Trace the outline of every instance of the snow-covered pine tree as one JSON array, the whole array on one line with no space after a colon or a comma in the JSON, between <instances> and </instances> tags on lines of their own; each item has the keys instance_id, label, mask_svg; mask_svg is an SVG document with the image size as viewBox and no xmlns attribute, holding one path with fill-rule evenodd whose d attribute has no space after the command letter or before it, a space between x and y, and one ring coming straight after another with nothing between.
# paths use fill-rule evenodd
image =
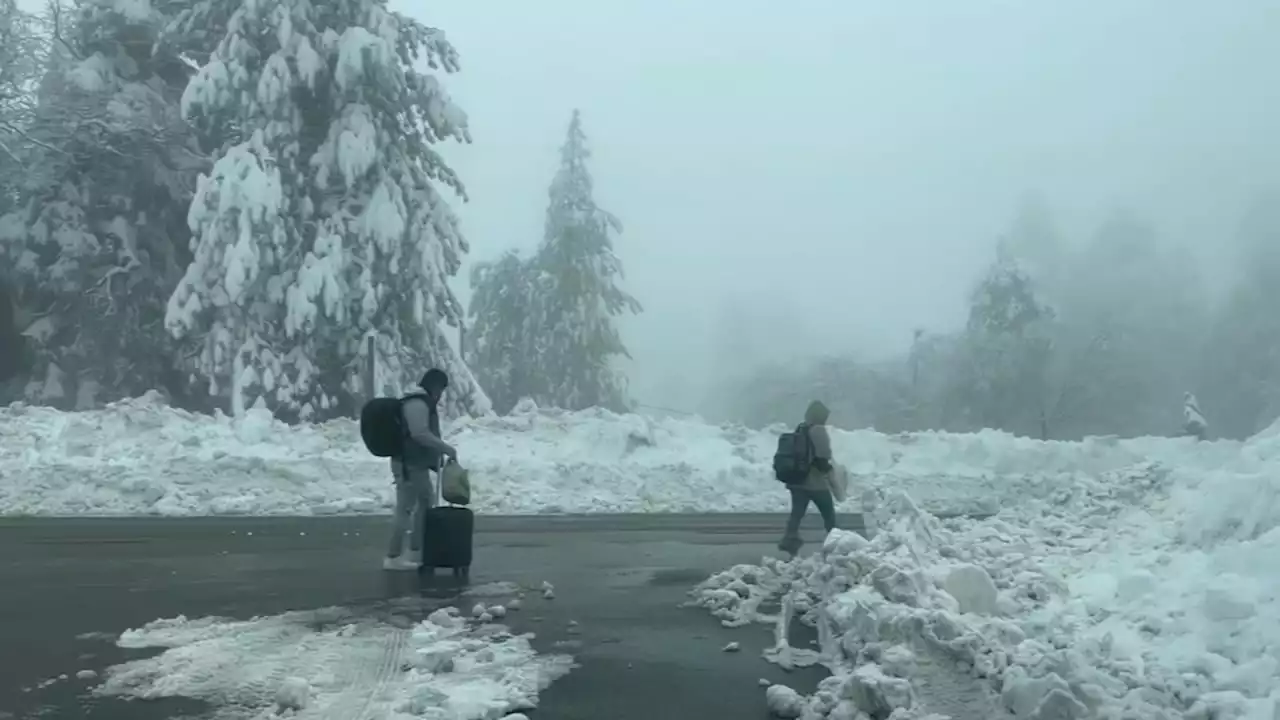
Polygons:
<instances>
[{"instance_id":1,"label":"snow-covered pine tree","mask_svg":"<svg viewBox=\"0 0 1280 720\"><path fill-rule=\"evenodd\" d=\"M642 312L641 304L617 285L623 274L622 264L613 249L612 234L622 231L619 219L597 206L593 196L593 182L586 164L590 156L579 110L574 110L560 154L560 166L550 186L544 237L536 256L534 337L540 346L538 373L541 390L535 398L540 404L575 409L598 406L621 411L629 406L626 379L611 362L618 356L630 357L614 322L617 315Z\"/></svg>"},{"instance_id":2,"label":"snow-covered pine tree","mask_svg":"<svg viewBox=\"0 0 1280 720\"><path fill-rule=\"evenodd\" d=\"M970 421L979 427L993 428L1031 436L1041 436L1046 430L1043 425L1047 376L1053 345L1052 339L1053 309L1039 298L1031 278L1001 243L995 261L973 293L965 336L965 365L957 378L962 384Z\"/></svg>"},{"instance_id":3,"label":"snow-covered pine tree","mask_svg":"<svg viewBox=\"0 0 1280 720\"><path fill-rule=\"evenodd\" d=\"M225 18L225 33L183 96L183 113L205 137L220 141L213 170L201 179L189 216L195 258L170 300L166 323L172 333L197 347L192 372L210 380L212 392L229 399L233 412L259 400L285 418L316 419L354 412L368 335L375 337L378 390L395 393L413 384L430 365L442 368L452 377L443 412L453 414L487 412L489 403L440 324L458 327L464 313L447 280L457 272L468 247L437 183L466 198L461 181L432 147L445 139L470 142L464 113L452 103L435 75L414 69L419 60L435 71L456 71L458 56L441 32L388 10L384 0L287 0L270 4L251 0L199 0L173 24L180 34L211 18Z\"/></svg>"},{"instance_id":4,"label":"snow-covered pine tree","mask_svg":"<svg viewBox=\"0 0 1280 720\"><path fill-rule=\"evenodd\" d=\"M473 323L469 330L469 363L493 404L495 411L502 414L509 412L521 398L538 396L538 388L534 385L540 350L531 331L530 320L535 300L531 262L514 251L509 251L496 261L477 264L471 273L472 293L469 310Z\"/></svg>"},{"instance_id":5,"label":"snow-covered pine tree","mask_svg":"<svg viewBox=\"0 0 1280 720\"><path fill-rule=\"evenodd\" d=\"M152 48L164 19L165 4L84 0L71 12L60 11L48 19L53 44L30 117L22 131L24 171L20 207L0 221L0 234L23 316L20 323L34 353L35 367L25 393L30 400L79 408L154 388L181 387L180 376L173 373L171 343L163 326L164 305L188 260L184 219L196 176L205 163L178 111L178 101L191 71L178 58Z\"/></svg>"}]
</instances>

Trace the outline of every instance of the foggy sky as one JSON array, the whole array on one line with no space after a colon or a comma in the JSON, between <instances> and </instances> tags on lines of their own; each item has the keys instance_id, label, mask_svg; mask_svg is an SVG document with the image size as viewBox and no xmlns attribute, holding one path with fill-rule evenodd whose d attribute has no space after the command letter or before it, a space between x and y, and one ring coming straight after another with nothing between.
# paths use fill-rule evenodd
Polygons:
<instances>
[{"instance_id":1,"label":"foggy sky","mask_svg":"<svg viewBox=\"0 0 1280 720\"><path fill-rule=\"evenodd\" d=\"M448 90L469 115L474 145L444 150L467 184L472 201L458 206L476 261L513 247L531 249L540 238L549 182L571 108L580 107L593 150L597 200L626 223L616 248L628 271L627 286L646 306L646 313L625 325L633 390L641 401L682 409L705 378L725 307L761 308L766 319L749 325L760 337L787 337L786 318L799 317L817 334L800 349L882 355L905 347L915 326L945 330L963 321L965 296L1025 193L1036 190L1049 200L1064 234L1087 238L1106 213L1119 204L1148 216L1168 240L1193 246L1211 259L1233 232L1249 199L1280 178L1280 149L1273 139L1280 122L1280 5L1259 1L998 2L745 1L698 4L672 0L620 2L479 0L412 5L412 15L446 32L462 56L462 72L447 79ZM454 285L467 297L465 276Z\"/></svg>"}]
</instances>

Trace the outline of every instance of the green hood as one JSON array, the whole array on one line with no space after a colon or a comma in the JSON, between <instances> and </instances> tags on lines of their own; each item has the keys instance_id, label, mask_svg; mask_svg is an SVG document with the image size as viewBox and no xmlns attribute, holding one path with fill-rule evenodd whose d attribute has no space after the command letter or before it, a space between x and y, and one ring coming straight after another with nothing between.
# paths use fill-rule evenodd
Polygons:
<instances>
[{"instance_id":1,"label":"green hood","mask_svg":"<svg viewBox=\"0 0 1280 720\"><path fill-rule=\"evenodd\" d=\"M830 412L827 406L820 401L814 400L809 405L805 413L805 423L812 425L825 425L829 418Z\"/></svg>"}]
</instances>

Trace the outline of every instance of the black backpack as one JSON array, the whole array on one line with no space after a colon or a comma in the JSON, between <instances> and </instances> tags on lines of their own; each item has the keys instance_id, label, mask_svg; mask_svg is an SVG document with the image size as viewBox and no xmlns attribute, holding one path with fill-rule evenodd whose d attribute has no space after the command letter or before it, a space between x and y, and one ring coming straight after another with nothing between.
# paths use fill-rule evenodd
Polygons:
<instances>
[{"instance_id":1,"label":"black backpack","mask_svg":"<svg viewBox=\"0 0 1280 720\"><path fill-rule=\"evenodd\" d=\"M808 424L802 423L792 432L784 433L779 437L776 451L773 460L773 467L776 479L788 485L797 485L806 482L812 464L813 454L813 445L808 430Z\"/></svg>"},{"instance_id":2,"label":"black backpack","mask_svg":"<svg viewBox=\"0 0 1280 720\"><path fill-rule=\"evenodd\" d=\"M362 408L360 418L360 431L363 442L371 454L377 457L397 457L402 454L405 435L402 418L401 408L404 402L404 398L381 397L368 401Z\"/></svg>"}]
</instances>

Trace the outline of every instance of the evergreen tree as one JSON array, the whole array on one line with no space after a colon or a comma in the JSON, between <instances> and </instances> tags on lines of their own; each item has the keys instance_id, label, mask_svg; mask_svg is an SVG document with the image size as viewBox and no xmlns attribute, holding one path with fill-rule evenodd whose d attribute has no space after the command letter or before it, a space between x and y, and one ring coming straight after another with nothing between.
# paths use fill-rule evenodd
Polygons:
<instances>
[{"instance_id":1,"label":"evergreen tree","mask_svg":"<svg viewBox=\"0 0 1280 720\"><path fill-rule=\"evenodd\" d=\"M165 19L165 3L118 3L111 0L85 0L73 12L49 17L55 52L46 53L47 66L34 95L36 102L19 134L25 145L20 205L0 221L0 231L35 365L24 394L31 400L74 408L160 388L176 389L184 384L171 363L171 344L162 324L164 303L189 259L185 215L197 172L206 164L178 111L177 102L190 73L182 60L153 47Z\"/></svg>"},{"instance_id":2,"label":"evergreen tree","mask_svg":"<svg viewBox=\"0 0 1280 720\"><path fill-rule=\"evenodd\" d=\"M540 349L529 325L535 300L531 263L513 250L494 262L480 263L472 271L471 279L473 291L469 311L473 321L470 331L468 360L478 379L493 403L494 410L502 414L509 412L521 398L538 396L538 389L535 385Z\"/></svg>"},{"instance_id":3,"label":"evergreen tree","mask_svg":"<svg viewBox=\"0 0 1280 720\"><path fill-rule=\"evenodd\" d=\"M1039 296L1030 276L1009 253L1002 243L997 258L973 292L965 337L964 363L957 378L969 423L976 427L993 428L1030 436L1046 436L1044 404L1053 343L1052 334L1054 311Z\"/></svg>"},{"instance_id":4,"label":"evergreen tree","mask_svg":"<svg viewBox=\"0 0 1280 720\"><path fill-rule=\"evenodd\" d=\"M194 259L170 300L165 322L171 333L194 346L193 373L208 379L212 393L229 399L234 413L259 400L286 418L317 419L354 412L369 335L374 337L379 392L397 392L411 385L429 365L442 368L452 379L443 410L446 414L486 412L488 402L441 325L459 327L464 313L447 280L457 273L468 247L438 185L466 197L460 180L432 147L447 139L470 142L465 115L446 97L437 76L414 69L419 61L434 71L457 71L458 55L440 32L388 10L384 0L289 0L272 4L245 0L197 0L172 26L180 33L205 24L226 30L183 96L183 114L216 148L214 169L200 179L189 217Z\"/></svg>"},{"instance_id":5,"label":"evergreen tree","mask_svg":"<svg viewBox=\"0 0 1280 720\"><path fill-rule=\"evenodd\" d=\"M617 315L642 312L641 304L617 285L623 274L622 264L614 252L612 236L621 230L619 219L597 206L593 196L593 182L586 165L590 155L579 112L574 110L560 154L560 166L550 186L544 237L535 259L535 315L532 324L540 345L538 403L572 409L600 406L623 411L628 405L626 379L612 363L617 356L630 357L614 322Z\"/></svg>"}]
</instances>

